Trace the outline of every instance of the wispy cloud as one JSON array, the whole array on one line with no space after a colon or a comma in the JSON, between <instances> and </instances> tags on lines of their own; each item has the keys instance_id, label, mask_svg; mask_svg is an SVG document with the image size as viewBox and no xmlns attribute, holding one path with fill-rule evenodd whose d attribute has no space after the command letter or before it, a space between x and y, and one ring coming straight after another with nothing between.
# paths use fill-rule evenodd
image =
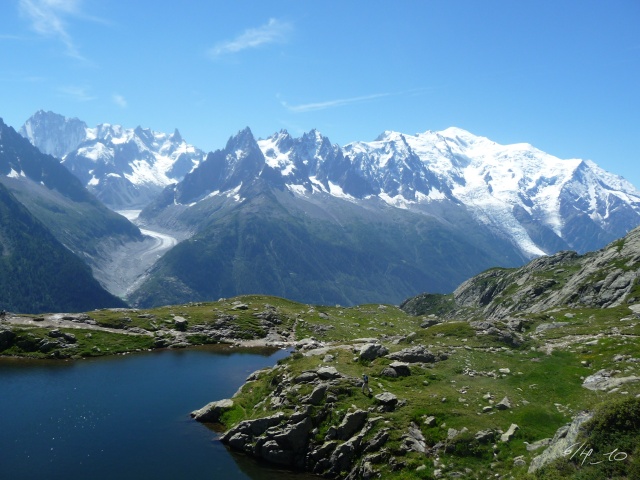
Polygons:
<instances>
[{"instance_id":1,"label":"wispy cloud","mask_svg":"<svg viewBox=\"0 0 640 480\"><path fill-rule=\"evenodd\" d=\"M112 99L115 104L121 108L127 108L128 104L126 100L122 95L115 93L112 95Z\"/></svg>"},{"instance_id":2,"label":"wispy cloud","mask_svg":"<svg viewBox=\"0 0 640 480\"><path fill-rule=\"evenodd\" d=\"M85 60L68 31L68 19L72 17L78 17L98 21L98 19L93 19L85 15L81 11L81 0L19 0L19 8L22 15L30 21L32 29L38 34L45 37L57 39L65 46L65 54L73 58L81 60Z\"/></svg>"},{"instance_id":3,"label":"wispy cloud","mask_svg":"<svg viewBox=\"0 0 640 480\"><path fill-rule=\"evenodd\" d=\"M363 96L359 96L355 97L331 100L320 102L295 105L289 105L286 101L280 100L281 104L290 111L297 113L322 110L371 100L394 95L393 93L380 93Z\"/></svg>"},{"instance_id":4,"label":"wispy cloud","mask_svg":"<svg viewBox=\"0 0 640 480\"><path fill-rule=\"evenodd\" d=\"M339 107L351 104L360 103L387 97L408 96L414 96L423 94L433 90L433 87L420 87L408 90L395 92L378 93L367 95L336 99L319 102L291 105L287 102L281 99L281 97L278 93L277 97L283 107L292 112L299 113L322 110Z\"/></svg>"},{"instance_id":5,"label":"wispy cloud","mask_svg":"<svg viewBox=\"0 0 640 480\"><path fill-rule=\"evenodd\" d=\"M216 58L225 55L237 53L247 49L257 48L263 45L274 43L282 43L286 41L293 27L290 23L271 18L266 24L259 27L246 30L235 38L231 40L220 42L212 47L208 53L212 58Z\"/></svg>"},{"instance_id":6,"label":"wispy cloud","mask_svg":"<svg viewBox=\"0 0 640 480\"><path fill-rule=\"evenodd\" d=\"M92 101L97 99L97 97L91 94L89 88L81 86L64 86L58 88L58 92L62 95L81 102Z\"/></svg>"}]
</instances>

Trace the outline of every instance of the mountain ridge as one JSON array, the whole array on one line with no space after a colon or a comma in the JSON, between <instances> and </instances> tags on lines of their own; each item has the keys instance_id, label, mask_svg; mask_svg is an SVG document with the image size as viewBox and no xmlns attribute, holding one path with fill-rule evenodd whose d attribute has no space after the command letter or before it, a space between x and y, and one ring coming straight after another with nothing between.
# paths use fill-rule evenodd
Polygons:
<instances>
[{"instance_id":1,"label":"mountain ridge","mask_svg":"<svg viewBox=\"0 0 640 480\"><path fill-rule=\"evenodd\" d=\"M20 133L43 152L59 158L66 167L80 179L82 183L104 203L114 209L139 208L147 203L167 185L174 183L197 165L204 156L204 152L186 143L177 128L172 134L161 133L140 127L130 128L104 123L91 128L77 118L71 119L55 113L41 110L28 119L20 129Z\"/></svg>"}]
</instances>

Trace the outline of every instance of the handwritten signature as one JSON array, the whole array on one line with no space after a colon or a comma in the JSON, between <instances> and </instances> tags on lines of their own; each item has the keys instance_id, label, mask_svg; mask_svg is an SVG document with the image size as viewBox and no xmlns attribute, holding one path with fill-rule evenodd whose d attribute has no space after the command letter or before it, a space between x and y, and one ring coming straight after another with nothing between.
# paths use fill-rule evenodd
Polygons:
<instances>
[{"instance_id":1,"label":"handwritten signature","mask_svg":"<svg viewBox=\"0 0 640 480\"><path fill-rule=\"evenodd\" d=\"M586 446L586 442L584 442L575 450L572 449L579 444L575 443L571 445L563 452L564 456L571 455L570 460L577 456L576 460L583 456L581 465L584 465L585 463L593 453L593 449ZM601 455L610 462L615 461L623 461L628 457L627 453L619 451L617 448L612 451ZM604 462L605 460L599 461L590 461L589 465L596 465Z\"/></svg>"}]
</instances>

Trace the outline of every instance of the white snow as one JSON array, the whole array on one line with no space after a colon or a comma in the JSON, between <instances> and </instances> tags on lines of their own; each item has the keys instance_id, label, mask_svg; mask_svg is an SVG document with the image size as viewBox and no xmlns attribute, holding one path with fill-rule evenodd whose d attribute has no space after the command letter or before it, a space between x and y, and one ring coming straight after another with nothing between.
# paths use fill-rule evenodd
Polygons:
<instances>
[{"instance_id":1,"label":"white snow","mask_svg":"<svg viewBox=\"0 0 640 480\"><path fill-rule=\"evenodd\" d=\"M290 157L291 152L284 152L280 150L279 141L283 138L285 134L281 133L263 140L263 139L258 140L257 143L265 158L267 165L275 169L280 171L283 176L288 176L296 169L293 161Z\"/></svg>"},{"instance_id":2,"label":"white snow","mask_svg":"<svg viewBox=\"0 0 640 480\"><path fill-rule=\"evenodd\" d=\"M10 178L15 178L26 177L25 173L21 170L22 171L18 172L12 168L8 175L6 176Z\"/></svg>"}]
</instances>

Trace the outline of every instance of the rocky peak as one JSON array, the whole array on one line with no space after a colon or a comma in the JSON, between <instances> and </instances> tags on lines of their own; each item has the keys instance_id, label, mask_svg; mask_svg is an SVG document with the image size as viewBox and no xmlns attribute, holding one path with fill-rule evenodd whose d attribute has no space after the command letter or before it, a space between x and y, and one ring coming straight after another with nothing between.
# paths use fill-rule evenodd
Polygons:
<instances>
[{"instance_id":1,"label":"rocky peak","mask_svg":"<svg viewBox=\"0 0 640 480\"><path fill-rule=\"evenodd\" d=\"M50 111L39 110L24 123L19 132L22 136L26 138L43 153L49 154L60 159L75 148L85 139L87 126L84 122L76 118L68 118Z\"/></svg>"}]
</instances>

